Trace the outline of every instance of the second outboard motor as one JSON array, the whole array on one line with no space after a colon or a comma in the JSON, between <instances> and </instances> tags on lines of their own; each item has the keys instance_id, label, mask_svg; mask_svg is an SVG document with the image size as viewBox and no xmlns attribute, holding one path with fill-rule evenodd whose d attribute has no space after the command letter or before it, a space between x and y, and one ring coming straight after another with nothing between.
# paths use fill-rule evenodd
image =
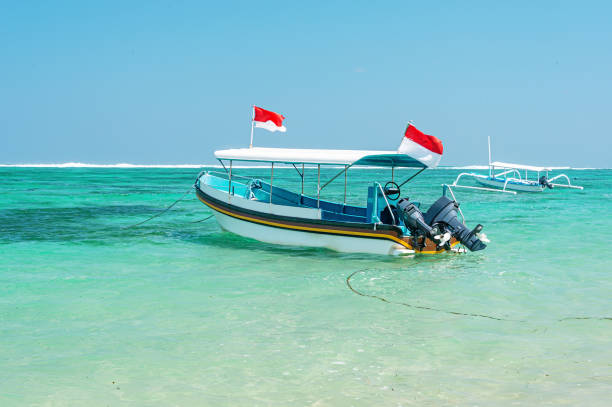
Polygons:
<instances>
[{"instance_id":1,"label":"second outboard motor","mask_svg":"<svg viewBox=\"0 0 612 407\"><path fill-rule=\"evenodd\" d=\"M463 224L458 219L458 204L447 197L443 196L436 201L428 210L424 217L425 222L433 228L437 228L443 231L447 231L471 251L483 250L486 246L476 235L482 230L483 226L479 224L471 231Z\"/></svg>"},{"instance_id":2,"label":"second outboard motor","mask_svg":"<svg viewBox=\"0 0 612 407\"><path fill-rule=\"evenodd\" d=\"M550 189L553 189L553 185L551 184L550 183L545 175L542 175L539 179L539 184Z\"/></svg>"}]
</instances>

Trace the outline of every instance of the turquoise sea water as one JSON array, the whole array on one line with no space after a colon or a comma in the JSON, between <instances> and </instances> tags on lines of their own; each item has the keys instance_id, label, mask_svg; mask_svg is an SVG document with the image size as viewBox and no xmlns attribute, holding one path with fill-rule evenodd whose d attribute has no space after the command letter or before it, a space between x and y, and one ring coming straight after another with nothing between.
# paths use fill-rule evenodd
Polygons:
<instances>
[{"instance_id":1,"label":"turquoise sea water","mask_svg":"<svg viewBox=\"0 0 612 407\"><path fill-rule=\"evenodd\" d=\"M328 250L267 245L221 231L214 219L193 224L211 213L192 194L162 216L134 229L120 228L148 218L180 197L192 184L198 169L82 169L0 168L0 406L44 405L316 406L492 406L573 405L607 406L612 389L612 265L608 238L612 225L612 170L569 171L574 183L585 186L584 191L553 190L539 195L509 195L457 192L470 227L481 222L491 242L485 251L468 254L401 258L336 253ZM427 171L405 187L402 193L429 205L441 194L441 182L451 182L460 170ZM387 170L350 170L349 201L357 204L365 195L367 181L387 181ZM293 168L275 170L275 183L300 188ZM343 183L332 183L323 197L342 200ZM359 269L349 282L356 291L388 300L357 295L347 287L346 278ZM236 172L268 175L268 170L243 169ZM324 180L338 170L328 169L323 174ZM309 181L317 174L308 169Z\"/></svg>"}]
</instances>

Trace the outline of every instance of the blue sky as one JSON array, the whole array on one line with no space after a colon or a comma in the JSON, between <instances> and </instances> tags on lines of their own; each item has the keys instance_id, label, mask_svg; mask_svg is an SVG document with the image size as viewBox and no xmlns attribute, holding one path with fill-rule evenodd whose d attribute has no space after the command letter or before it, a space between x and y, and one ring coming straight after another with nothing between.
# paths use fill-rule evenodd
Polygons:
<instances>
[{"instance_id":1,"label":"blue sky","mask_svg":"<svg viewBox=\"0 0 612 407\"><path fill-rule=\"evenodd\" d=\"M0 163L54 163L63 162L160 164L212 163L214 149L249 146L250 106L254 104L285 114L287 133L283 135L256 129L255 146L314 148L396 149L407 121L412 119L418 128L441 139L446 149L441 165L483 164L487 159L486 136L493 136L493 159L526 163L586 167L612 167L609 117L612 111L612 2L497 2L487 1L395 2L207 2L203 1L131 2L34 1L12 2L0 0Z\"/></svg>"}]
</instances>

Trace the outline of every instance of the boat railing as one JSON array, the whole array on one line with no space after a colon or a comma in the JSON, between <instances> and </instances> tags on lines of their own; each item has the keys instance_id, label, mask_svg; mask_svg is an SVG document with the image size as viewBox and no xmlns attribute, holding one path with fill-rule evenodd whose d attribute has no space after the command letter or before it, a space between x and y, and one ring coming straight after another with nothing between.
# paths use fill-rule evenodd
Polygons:
<instances>
[{"instance_id":1,"label":"boat railing","mask_svg":"<svg viewBox=\"0 0 612 407\"><path fill-rule=\"evenodd\" d=\"M237 175L235 174L216 171L205 170L200 172L195 182L195 186L199 188L200 186L200 181L203 176L210 176L222 180L227 181L227 187L228 199L236 194L235 188L237 188L241 191L244 191L239 195L243 195L249 199L255 196L252 189L252 182L257 178Z\"/></svg>"},{"instance_id":2,"label":"boat railing","mask_svg":"<svg viewBox=\"0 0 612 407\"><path fill-rule=\"evenodd\" d=\"M380 183L376 182L375 184L377 185L386 203L386 207L388 208L389 212L390 213L393 220L393 224L396 225L397 223L394 215L388 200ZM377 203L378 200L376 198L375 202ZM379 213L377 209L375 213ZM380 222L380 218L378 218L379 220Z\"/></svg>"},{"instance_id":3,"label":"boat railing","mask_svg":"<svg viewBox=\"0 0 612 407\"><path fill-rule=\"evenodd\" d=\"M203 175L207 173L207 170L204 170L200 171L196 178L195 183L195 187L199 188L200 186L200 179L202 176Z\"/></svg>"},{"instance_id":4,"label":"boat railing","mask_svg":"<svg viewBox=\"0 0 612 407\"><path fill-rule=\"evenodd\" d=\"M229 180L230 178L229 174L224 172L216 171L203 171L198 177L199 179L202 175L206 174L210 174L215 176L221 178ZM235 174L231 174L231 178L232 180L236 179L240 179L248 181L255 179L255 177L250 177L237 175Z\"/></svg>"},{"instance_id":5,"label":"boat railing","mask_svg":"<svg viewBox=\"0 0 612 407\"><path fill-rule=\"evenodd\" d=\"M446 196L446 192L448 191L452 197L453 201L457 204L457 208L462 218L462 221L464 225L466 224L465 217L454 194L452 190L451 185L445 184L443 184L443 196Z\"/></svg>"}]
</instances>

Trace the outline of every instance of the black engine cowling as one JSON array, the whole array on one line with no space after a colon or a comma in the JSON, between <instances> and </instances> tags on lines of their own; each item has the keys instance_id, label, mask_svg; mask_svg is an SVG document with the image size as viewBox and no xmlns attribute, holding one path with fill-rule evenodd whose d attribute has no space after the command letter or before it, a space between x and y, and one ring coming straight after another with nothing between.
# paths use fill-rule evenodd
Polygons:
<instances>
[{"instance_id":1,"label":"black engine cowling","mask_svg":"<svg viewBox=\"0 0 612 407\"><path fill-rule=\"evenodd\" d=\"M451 235L457 239L471 251L483 250L487 246L479 239L477 235L482 229L482 225L479 224L471 231L458 220L458 204L454 201L444 196L434 203L424 215L417 207L406 198L401 199L397 204L397 208L401 215L407 228L410 229L413 236L426 236L440 245L448 246L448 242Z\"/></svg>"},{"instance_id":2,"label":"black engine cowling","mask_svg":"<svg viewBox=\"0 0 612 407\"><path fill-rule=\"evenodd\" d=\"M543 175L538 179L539 184L550 189L553 189L553 185L549 182L547 177L544 175Z\"/></svg>"}]
</instances>

